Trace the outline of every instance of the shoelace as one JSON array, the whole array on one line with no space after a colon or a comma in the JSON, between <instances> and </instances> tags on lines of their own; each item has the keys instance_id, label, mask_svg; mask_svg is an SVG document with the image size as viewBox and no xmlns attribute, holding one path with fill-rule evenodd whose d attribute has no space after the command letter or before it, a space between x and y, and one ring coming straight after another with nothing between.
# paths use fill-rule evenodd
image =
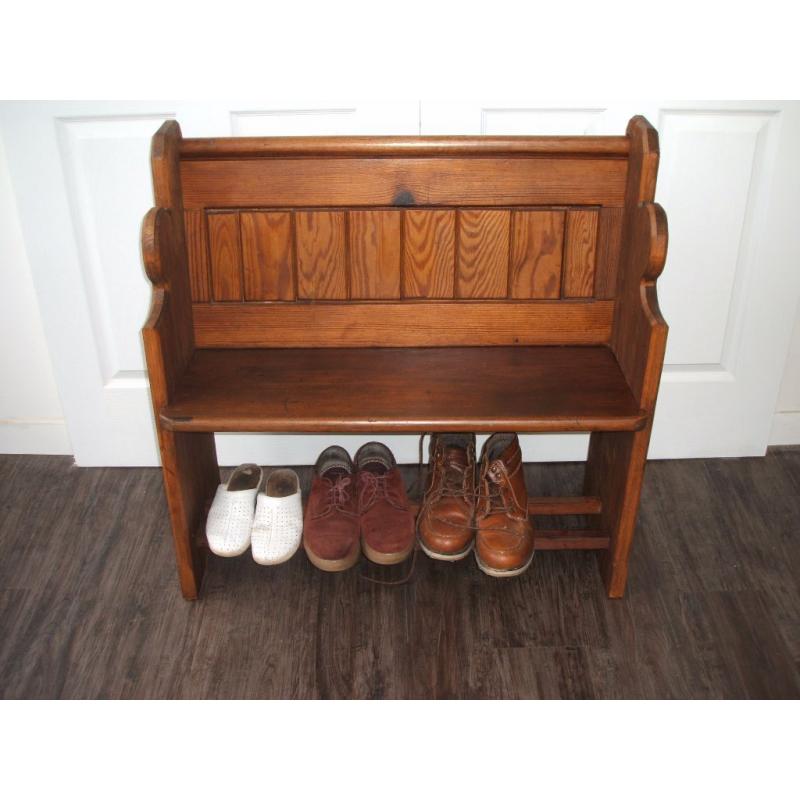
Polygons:
<instances>
[{"instance_id":1,"label":"shoelace","mask_svg":"<svg viewBox=\"0 0 800 800\"><path fill-rule=\"evenodd\" d=\"M505 514L514 512L519 510L519 505L514 494L511 479L520 468L520 464L504 479L500 461L495 461L490 463L484 472L483 480L488 486L488 494L478 499L483 499L487 501L487 516L493 514ZM504 498L502 489L505 483L514 501L513 504L508 504Z\"/></svg>"},{"instance_id":2,"label":"shoelace","mask_svg":"<svg viewBox=\"0 0 800 800\"><path fill-rule=\"evenodd\" d=\"M327 491L325 498L326 503L322 510L312 518L316 519L327 517L335 511L342 513L346 515L355 517L358 514L344 507L350 500L350 486L353 480L349 475L339 477L334 481L328 478L322 478L322 483L326 485Z\"/></svg>"},{"instance_id":3,"label":"shoelace","mask_svg":"<svg viewBox=\"0 0 800 800\"><path fill-rule=\"evenodd\" d=\"M407 508L398 492L391 487L388 481L389 473L377 474L363 470L359 475L359 480L361 484L359 496L359 512L362 513L368 510L379 500L384 499L391 505L399 510L403 510Z\"/></svg>"},{"instance_id":4,"label":"shoelace","mask_svg":"<svg viewBox=\"0 0 800 800\"><path fill-rule=\"evenodd\" d=\"M380 499L384 499L391 505L399 510L407 510L407 506L396 490L389 486L388 479L388 473L379 474L363 471L358 474L362 485L359 497L359 509L362 513L370 508ZM418 544L415 536L414 545L411 564L407 573L404 577L395 581L385 581L368 576L363 571L359 573L361 578L372 583L385 586L399 586L409 582L414 573L417 558Z\"/></svg>"},{"instance_id":5,"label":"shoelace","mask_svg":"<svg viewBox=\"0 0 800 800\"><path fill-rule=\"evenodd\" d=\"M416 537L412 557L411 564L407 573L404 577L395 581L386 581L370 577L362 571L358 575L363 579L371 583L386 586L397 586L409 583L414 573L419 547Z\"/></svg>"},{"instance_id":6,"label":"shoelace","mask_svg":"<svg viewBox=\"0 0 800 800\"><path fill-rule=\"evenodd\" d=\"M515 495L511 479L522 467L521 461L513 471L504 478L501 468L501 462L495 461L489 464L483 473L481 483L486 483L488 487L488 494L476 496L476 503L482 500L486 500L486 516L497 515L507 515L515 513L521 513L522 509ZM506 526L482 526L481 531L499 531L522 538L522 534ZM505 500L502 489L505 484L513 502L509 503Z\"/></svg>"},{"instance_id":7,"label":"shoelace","mask_svg":"<svg viewBox=\"0 0 800 800\"><path fill-rule=\"evenodd\" d=\"M360 512L368 511L379 499L385 499L389 504L402 511L407 509L402 497L388 483L388 472L381 475L366 471L359 473L362 483L358 506ZM414 551L411 556L411 565L404 576L395 581L385 581L365 575L363 571L358 575L366 581L383 586L401 586L410 581L417 563L417 553L419 546L416 535L414 541ZM412 493L419 481L419 472L418 470L417 479L408 494ZM420 463L422 459L422 440L420 440Z\"/></svg>"},{"instance_id":8,"label":"shoelace","mask_svg":"<svg viewBox=\"0 0 800 800\"><path fill-rule=\"evenodd\" d=\"M417 517L417 533L419 533L419 521L425 514L430 512L431 508L443 498L448 497L473 501L475 497L475 489L468 489L468 481L469 471L474 469L474 457L471 451L467 453L467 464L461 464L451 458L446 458L443 453L434 456L438 462L441 458L441 463L444 473L441 483L434 489L424 495L419 513ZM442 523L463 529L475 527L459 525L441 517L436 519ZM421 464L419 471L421 477ZM424 433L420 441L424 438Z\"/></svg>"},{"instance_id":9,"label":"shoelace","mask_svg":"<svg viewBox=\"0 0 800 800\"><path fill-rule=\"evenodd\" d=\"M501 486L504 482L502 473L499 468L500 462L495 460L484 470L479 483L472 492L466 488L467 469L474 469L474 461L468 457L467 464L463 466L449 461L442 485L436 493L424 497L415 521L416 539L409 572L401 579L394 581L383 581L360 573L360 577L371 583L387 586L398 586L408 583L414 574L419 546L419 525L423 516L446 492L448 496L461 497L473 501L476 505L485 499L489 501L489 514L506 514L519 510L519 504L510 481L522 467L522 460L506 478L516 507L507 505L503 499ZM422 476L424 464L424 440L428 433L422 433L419 440L417 477L408 492L411 497L422 484ZM523 535L504 527L489 527L483 526L482 531L500 531L521 537ZM463 530L478 530L478 526L458 524L442 519L441 522ZM486 482L489 486L488 493L482 493L480 488ZM371 478L386 478L368 473L363 473Z\"/></svg>"},{"instance_id":10,"label":"shoelace","mask_svg":"<svg viewBox=\"0 0 800 800\"><path fill-rule=\"evenodd\" d=\"M455 488L455 493L451 495L471 500L477 508L483 501L488 501L487 515L508 514L522 510L514 493L511 480L522 467L522 460L504 480L500 466L502 462L494 460L482 472L473 492L466 490L466 480L461 484L461 491ZM447 479L447 474L441 488L436 492L424 497L416 522L416 531L419 538L419 525L424 514L430 512L431 508L444 494L443 489ZM438 522L460 530L479 531L479 525L471 525L453 522L447 519L437 518ZM423 447L424 437L430 434L422 434L419 443L418 483L421 483L423 460ZM480 530L505 532L521 536L507 527L481 526ZM503 483L507 484L513 498L513 504L505 503L501 489ZM463 469L464 479L467 475L466 470L475 465L468 459L468 464ZM481 491L484 485L488 486L488 492ZM461 465L449 464L453 467Z\"/></svg>"},{"instance_id":11,"label":"shoelace","mask_svg":"<svg viewBox=\"0 0 800 800\"><path fill-rule=\"evenodd\" d=\"M443 481L436 492L437 498L445 497L460 498L471 498L474 494L474 490L470 490L467 485L470 470L474 470L474 461L468 452L466 464L462 464L452 459L442 456L443 464Z\"/></svg>"}]
</instances>

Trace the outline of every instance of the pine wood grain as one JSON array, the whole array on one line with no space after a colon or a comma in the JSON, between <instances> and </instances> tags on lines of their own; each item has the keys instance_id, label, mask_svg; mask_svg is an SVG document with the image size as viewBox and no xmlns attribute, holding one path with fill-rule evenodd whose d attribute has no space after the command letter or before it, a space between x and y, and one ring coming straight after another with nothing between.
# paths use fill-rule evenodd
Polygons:
<instances>
[{"instance_id":1,"label":"pine wood grain","mask_svg":"<svg viewBox=\"0 0 800 800\"><path fill-rule=\"evenodd\" d=\"M653 203L659 157L658 132L642 117L634 117L626 128L631 144L624 216L624 226L612 348L629 385L642 408L650 410L648 421L640 432L611 437L597 432L591 437L585 482L586 492L600 497L603 505L601 524L611 535L610 548L602 557L601 564L609 597L621 597L625 589L648 450L666 345L667 326L659 310L656 292L656 281L664 266L668 239L666 217L659 205Z\"/></svg>"},{"instance_id":2,"label":"pine wood grain","mask_svg":"<svg viewBox=\"0 0 800 800\"><path fill-rule=\"evenodd\" d=\"M563 253L564 225L565 214L563 210L544 210L540 211L514 211L513 216L513 233L511 257L511 274L510 297L522 299L556 299L560 297Z\"/></svg>"},{"instance_id":3,"label":"pine wood grain","mask_svg":"<svg viewBox=\"0 0 800 800\"><path fill-rule=\"evenodd\" d=\"M599 156L613 158L626 158L631 148L628 136L482 136L410 136L264 137L186 138L181 141L180 155L185 159L273 158L278 157L312 158L323 157L396 157L445 156L454 157L491 156L514 157L553 155L564 156Z\"/></svg>"},{"instance_id":4,"label":"pine wood grain","mask_svg":"<svg viewBox=\"0 0 800 800\"><path fill-rule=\"evenodd\" d=\"M508 290L508 275L510 212L505 210L460 210L458 214L458 249L456 281L456 296L463 298L495 298L506 297Z\"/></svg>"},{"instance_id":5,"label":"pine wood grain","mask_svg":"<svg viewBox=\"0 0 800 800\"><path fill-rule=\"evenodd\" d=\"M350 270L350 295L352 299L399 299L401 294L402 211L397 210L353 210L348 213Z\"/></svg>"},{"instance_id":6,"label":"pine wood grain","mask_svg":"<svg viewBox=\"0 0 800 800\"><path fill-rule=\"evenodd\" d=\"M212 296L215 301L237 301L243 299L242 267L242 257L239 218L239 212L219 212L208 215Z\"/></svg>"},{"instance_id":7,"label":"pine wood grain","mask_svg":"<svg viewBox=\"0 0 800 800\"><path fill-rule=\"evenodd\" d=\"M154 286L169 292L172 319L174 324L170 345L177 354L175 368L180 369L191 354L194 347L191 312L191 292L188 267L186 263L186 245L182 189L180 181L180 158L179 154L182 138L180 126L173 119L163 123L153 138L151 146L151 163L154 197L158 215L163 216L162 208L170 217L171 246L167 247L158 257L161 279L154 281ZM143 250L153 243L147 231L142 230ZM150 313L147 325L155 317Z\"/></svg>"},{"instance_id":8,"label":"pine wood grain","mask_svg":"<svg viewBox=\"0 0 800 800\"><path fill-rule=\"evenodd\" d=\"M372 206L412 206L623 205L626 165L625 159L563 158L289 158L184 160L180 166L185 208Z\"/></svg>"},{"instance_id":9,"label":"pine wood grain","mask_svg":"<svg viewBox=\"0 0 800 800\"><path fill-rule=\"evenodd\" d=\"M298 211L295 215L297 246L297 294L300 299L346 299L348 295L348 283L346 261L345 213L341 211Z\"/></svg>"},{"instance_id":10,"label":"pine wood grain","mask_svg":"<svg viewBox=\"0 0 800 800\"><path fill-rule=\"evenodd\" d=\"M566 214L564 264L563 277L563 296L569 298L594 296L594 287L598 209L568 209Z\"/></svg>"},{"instance_id":11,"label":"pine wood grain","mask_svg":"<svg viewBox=\"0 0 800 800\"><path fill-rule=\"evenodd\" d=\"M403 296L409 298L452 298L454 293L455 257L455 229L456 213L451 210L427 210L409 210L404 212L403 273Z\"/></svg>"},{"instance_id":12,"label":"pine wood grain","mask_svg":"<svg viewBox=\"0 0 800 800\"><path fill-rule=\"evenodd\" d=\"M151 156L155 201L159 205L146 215L142 228L142 253L147 275L153 285L151 309L142 331L150 390L162 466L162 473L181 593L185 599L197 598L204 569L206 552L196 544L209 502L217 486L218 476L214 436L210 433L182 434L166 430L159 423L159 411L173 398L176 387L194 351L190 281L179 171L180 126L169 120L163 124L152 140Z\"/></svg>"},{"instance_id":13,"label":"pine wood grain","mask_svg":"<svg viewBox=\"0 0 800 800\"><path fill-rule=\"evenodd\" d=\"M211 300L208 236L205 211L193 210L184 212L191 296L193 302L205 302Z\"/></svg>"},{"instance_id":14,"label":"pine wood grain","mask_svg":"<svg viewBox=\"0 0 800 800\"><path fill-rule=\"evenodd\" d=\"M615 297L617 292L617 284L621 255L621 245L623 229L623 209L614 207L600 208L597 235L596 269L595 278L595 290L594 295L599 299L607 299Z\"/></svg>"},{"instance_id":15,"label":"pine wood grain","mask_svg":"<svg viewBox=\"0 0 800 800\"><path fill-rule=\"evenodd\" d=\"M244 269L244 295L246 300L254 301L267 300L293 300L295 296L295 283L293 229L291 212L242 212L240 216L243 265Z\"/></svg>"},{"instance_id":16,"label":"pine wood grain","mask_svg":"<svg viewBox=\"0 0 800 800\"><path fill-rule=\"evenodd\" d=\"M378 347L470 345L603 344L609 341L614 310L614 301L502 302L489 300L471 301L407 301L351 303L323 302L295 304L196 304L193 313L195 337L200 347L296 347Z\"/></svg>"},{"instance_id":17,"label":"pine wood grain","mask_svg":"<svg viewBox=\"0 0 800 800\"><path fill-rule=\"evenodd\" d=\"M145 217L142 226L142 255L146 273L153 286L150 310L142 330L143 341L147 358L152 361L151 396L155 408L163 407L172 395L176 384L191 356L192 351L182 345L180 334L193 343L191 307L182 308L171 290L171 280L181 263L176 218L175 213L165 208L152 208Z\"/></svg>"},{"instance_id":18,"label":"pine wood grain","mask_svg":"<svg viewBox=\"0 0 800 800\"><path fill-rule=\"evenodd\" d=\"M170 429L185 431L359 432L456 430L491 431L536 431L637 430L646 422L609 349L605 347L448 347L398 348L197 350L171 402L161 413L161 422ZM352 403L351 391L337 391L335 387L355 387L370 403Z\"/></svg>"}]
</instances>

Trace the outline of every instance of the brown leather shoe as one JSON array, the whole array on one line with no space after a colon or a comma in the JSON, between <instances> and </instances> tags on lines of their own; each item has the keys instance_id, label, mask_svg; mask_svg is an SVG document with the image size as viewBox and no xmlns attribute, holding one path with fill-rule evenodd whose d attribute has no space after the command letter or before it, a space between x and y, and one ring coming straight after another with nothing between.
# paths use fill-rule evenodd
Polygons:
<instances>
[{"instance_id":1,"label":"brown leather shoe","mask_svg":"<svg viewBox=\"0 0 800 800\"><path fill-rule=\"evenodd\" d=\"M431 558L446 561L458 561L467 556L474 546L475 480L475 434L443 433L432 435L429 452L429 471L426 490L418 522L418 528L421 548Z\"/></svg>"},{"instance_id":2,"label":"brown leather shoe","mask_svg":"<svg viewBox=\"0 0 800 800\"><path fill-rule=\"evenodd\" d=\"M391 451L383 443L371 442L362 446L357 452L355 458L362 550L369 560L375 563L385 565L397 564L405 560L414 551L415 537L414 518L410 508L403 481Z\"/></svg>"},{"instance_id":3,"label":"brown leather shoe","mask_svg":"<svg viewBox=\"0 0 800 800\"><path fill-rule=\"evenodd\" d=\"M480 474L480 498L476 511L476 558L479 568L488 575L495 577L511 577L523 573L530 565L534 552L533 524L529 519L527 509L528 501L518 437L514 434L494 434L487 440L482 451Z\"/></svg>"},{"instance_id":4,"label":"brown leather shoe","mask_svg":"<svg viewBox=\"0 0 800 800\"><path fill-rule=\"evenodd\" d=\"M353 463L347 451L336 445L324 450L318 458L311 489L307 502L303 534L303 546L310 561L321 570L332 572L343 571L353 566L360 558L359 521Z\"/></svg>"}]
</instances>

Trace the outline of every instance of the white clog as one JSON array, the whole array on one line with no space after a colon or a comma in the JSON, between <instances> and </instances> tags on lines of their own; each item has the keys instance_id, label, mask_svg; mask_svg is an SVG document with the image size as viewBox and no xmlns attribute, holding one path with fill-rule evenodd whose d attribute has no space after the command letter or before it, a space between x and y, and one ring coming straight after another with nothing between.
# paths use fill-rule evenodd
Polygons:
<instances>
[{"instance_id":1,"label":"white clog","mask_svg":"<svg viewBox=\"0 0 800 800\"><path fill-rule=\"evenodd\" d=\"M255 561L262 565L275 565L287 561L295 554L301 542L303 525L303 515L300 486L297 474L291 469L277 469L268 476L264 492L258 494L251 538L252 542L252 554Z\"/></svg>"},{"instance_id":2,"label":"white clog","mask_svg":"<svg viewBox=\"0 0 800 800\"><path fill-rule=\"evenodd\" d=\"M218 556L231 557L240 555L246 551L250 544L256 498L263 474L261 468L254 464L243 464L235 469L227 484L221 484L218 488L209 512L206 525L206 534L210 550Z\"/></svg>"}]
</instances>

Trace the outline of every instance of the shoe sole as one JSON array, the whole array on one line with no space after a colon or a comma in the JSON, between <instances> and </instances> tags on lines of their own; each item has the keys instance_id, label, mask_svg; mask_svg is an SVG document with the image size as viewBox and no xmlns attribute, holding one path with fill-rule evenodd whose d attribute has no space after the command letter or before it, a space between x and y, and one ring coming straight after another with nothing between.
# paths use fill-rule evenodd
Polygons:
<instances>
[{"instance_id":1,"label":"shoe sole","mask_svg":"<svg viewBox=\"0 0 800 800\"><path fill-rule=\"evenodd\" d=\"M465 559L473 549L474 545L474 539L465 550L454 554L447 554L429 549L420 538L419 540L420 546L424 553L430 558L436 560L448 562L456 562Z\"/></svg>"},{"instance_id":2,"label":"shoe sole","mask_svg":"<svg viewBox=\"0 0 800 800\"><path fill-rule=\"evenodd\" d=\"M499 578L507 578L519 576L525 572L531 565L535 551L531 553L531 555L525 564L521 567L509 570L502 570L490 567L484 564L480 559L476 549L475 556L475 560L480 570L490 577Z\"/></svg>"},{"instance_id":3,"label":"shoe sole","mask_svg":"<svg viewBox=\"0 0 800 800\"><path fill-rule=\"evenodd\" d=\"M273 560L261 560L257 558L254 553L252 554L254 562L262 566L275 566L289 561L297 552L300 546L300 542L299 542L292 551L285 555Z\"/></svg>"},{"instance_id":4,"label":"shoe sole","mask_svg":"<svg viewBox=\"0 0 800 800\"><path fill-rule=\"evenodd\" d=\"M406 560L412 553L414 549L414 541L406 550L396 553L384 553L376 550L370 547L362 537L361 546L363 551L368 560L374 563L385 566L398 564Z\"/></svg>"},{"instance_id":5,"label":"shoe sole","mask_svg":"<svg viewBox=\"0 0 800 800\"><path fill-rule=\"evenodd\" d=\"M314 566L323 571L330 572L341 572L351 568L356 564L359 559L361 552L360 543L356 540L353 552L340 559L323 559L317 556L303 542L303 547L308 558Z\"/></svg>"}]
</instances>

